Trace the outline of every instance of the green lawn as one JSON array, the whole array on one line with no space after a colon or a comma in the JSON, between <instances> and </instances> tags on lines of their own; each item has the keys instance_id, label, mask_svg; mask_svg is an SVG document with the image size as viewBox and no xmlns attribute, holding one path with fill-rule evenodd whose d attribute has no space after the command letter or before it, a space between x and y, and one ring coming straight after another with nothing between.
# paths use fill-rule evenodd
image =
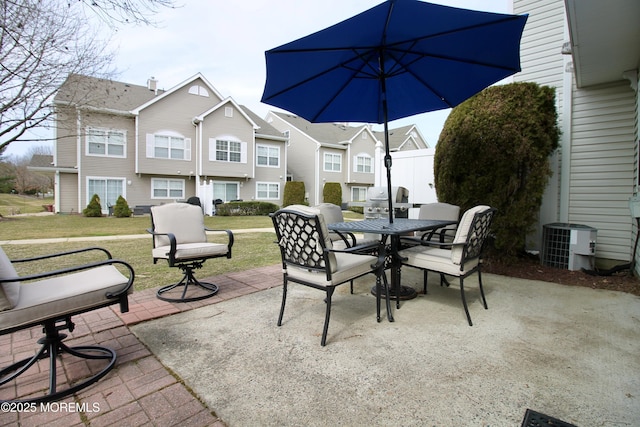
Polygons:
<instances>
[{"instance_id":1,"label":"green lawn","mask_svg":"<svg viewBox=\"0 0 640 427\"><path fill-rule=\"evenodd\" d=\"M4 217L13 215L31 213L46 212L45 205L53 204L53 197L48 197L44 198L40 197L6 194L0 194L0 214Z\"/></svg>"},{"instance_id":2,"label":"green lawn","mask_svg":"<svg viewBox=\"0 0 640 427\"><path fill-rule=\"evenodd\" d=\"M114 257L126 261L132 265L136 274L135 289L139 290L156 287L177 281L181 276L181 272L175 268L170 268L163 262L154 265L151 256L151 235L147 236L146 229L151 228L150 215L125 218L108 217L88 218L78 215L13 216L2 213L0 220L0 241L49 238L104 237L105 240L55 243L19 244L4 244L3 249L11 259L26 258L44 254L91 246L99 246L108 249ZM205 217L205 226L212 229L243 230L257 228L270 229L266 232L236 233L231 259L216 259L207 261L202 269L196 273L199 278L280 263L280 255L275 240L271 218L264 216L236 217ZM41 205L37 211L34 200L10 195L0 195L5 204L1 206L16 205L21 202L38 212L44 211ZM66 266L58 262L38 264L37 271L48 271ZM28 271L20 263L15 265L20 275L35 273L33 263ZM117 235L144 235L144 237L114 240L107 237ZM225 241L227 235L215 235L209 238L213 241ZM347 218L363 218L360 214L346 213ZM37 199L42 206L42 199Z\"/></svg>"}]
</instances>

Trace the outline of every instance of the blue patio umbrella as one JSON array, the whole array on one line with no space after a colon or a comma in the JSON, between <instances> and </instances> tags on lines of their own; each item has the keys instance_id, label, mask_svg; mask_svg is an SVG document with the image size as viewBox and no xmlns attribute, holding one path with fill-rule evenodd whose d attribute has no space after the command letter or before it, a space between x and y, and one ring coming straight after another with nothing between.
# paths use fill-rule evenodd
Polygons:
<instances>
[{"instance_id":1,"label":"blue patio umbrella","mask_svg":"<svg viewBox=\"0 0 640 427\"><path fill-rule=\"evenodd\" d=\"M520 40L527 16L483 12L438 5L415 0L389 0L351 18L320 31L265 52L267 77L262 102L290 111L312 122L363 122L384 124L389 212L389 221L394 222L391 189L391 159L388 140L388 122L420 113L454 107L493 83L520 71Z\"/></svg>"}]
</instances>

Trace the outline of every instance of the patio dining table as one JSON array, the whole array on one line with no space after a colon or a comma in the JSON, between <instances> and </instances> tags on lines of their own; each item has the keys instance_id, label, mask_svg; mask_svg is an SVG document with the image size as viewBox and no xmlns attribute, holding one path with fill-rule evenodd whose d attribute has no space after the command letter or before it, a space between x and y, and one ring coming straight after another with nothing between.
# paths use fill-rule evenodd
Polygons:
<instances>
[{"instance_id":1,"label":"patio dining table","mask_svg":"<svg viewBox=\"0 0 640 427\"><path fill-rule=\"evenodd\" d=\"M403 259L398 252L400 248L400 238L416 231L428 231L444 227L448 225L456 224L457 221L420 219L405 219L395 218L392 224L388 219L368 219L357 221L349 221L327 224L329 230L341 232L379 234L385 251L385 269L391 269L391 285L389 291L391 298L396 300L396 307L400 308L400 300L407 300L415 298L417 294L414 288L401 285L401 268ZM376 290L375 285L371 292L375 294ZM393 317L389 317L389 321L393 321Z\"/></svg>"}]
</instances>

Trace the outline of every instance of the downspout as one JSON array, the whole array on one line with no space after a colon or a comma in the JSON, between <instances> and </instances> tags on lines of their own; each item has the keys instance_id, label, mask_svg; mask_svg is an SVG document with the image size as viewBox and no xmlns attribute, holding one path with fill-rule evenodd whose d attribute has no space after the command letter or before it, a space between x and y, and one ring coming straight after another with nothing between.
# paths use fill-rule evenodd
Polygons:
<instances>
[{"instance_id":1,"label":"downspout","mask_svg":"<svg viewBox=\"0 0 640 427\"><path fill-rule=\"evenodd\" d=\"M135 141L134 164L134 173L137 175L139 172L139 149L140 151L139 144L139 116L136 114L134 118L134 126L135 130L134 132L135 136L134 137ZM146 145L145 148L146 150Z\"/></svg>"},{"instance_id":2,"label":"downspout","mask_svg":"<svg viewBox=\"0 0 640 427\"><path fill-rule=\"evenodd\" d=\"M319 199L320 191L319 193L320 183L320 165L321 167L320 160L321 162L320 155L320 150L321 146L317 142L316 146L316 150L315 157L316 155L315 168L315 181L314 196L315 204L319 204Z\"/></svg>"},{"instance_id":3,"label":"downspout","mask_svg":"<svg viewBox=\"0 0 640 427\"><path fill-rule=\"evenodd\" d=\"M77 130L76 128L77 138L76 164L75 166L77 170L77 185L78 183L77 198L78 202L77 207L78 208L77 212L81 213L83 209L82 206L82 191L81 156L82 142L81 125L82 123L80 110L77 109ZM88 199L87 202L88 205Z\"/></svg>"},{"instance_id":4,"label":"downspout","mask_svg":"<svg viewBox=\"0 0 640 427\"><path fill-rule=\"evenodd\" d=\"M571 162L572 130L572 106L573 84L573 66L572 55L565 55L563 63L564 70L563 77L563 104L562 117L561 154L559 208L559 222L569 222L569 205L571 174L570 166ZM565 40L569 40L568 28L565 25Z\"/></svg>"}]
</instances>

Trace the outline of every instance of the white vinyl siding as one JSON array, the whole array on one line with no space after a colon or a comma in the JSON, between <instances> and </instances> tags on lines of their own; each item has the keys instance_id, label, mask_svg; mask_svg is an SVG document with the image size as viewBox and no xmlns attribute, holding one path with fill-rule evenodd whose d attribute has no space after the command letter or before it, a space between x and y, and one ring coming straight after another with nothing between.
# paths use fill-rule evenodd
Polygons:
<instances>
[{"instance_id":1,"label":"white vinyl siding","mask_svg":"<svg viewBox=\"0 0 640 427\"><path fill-rule=\"evenodd\" d=\"M571 165L571 174L569 196L569 222L588 225L598 229L596 250L598 257L628 261L630 257L630 237L633 233L628 201L634 187L634 130L635 96L625 81L611 86L575 90L573 95Z\"/></svg>"}]
</instances>

